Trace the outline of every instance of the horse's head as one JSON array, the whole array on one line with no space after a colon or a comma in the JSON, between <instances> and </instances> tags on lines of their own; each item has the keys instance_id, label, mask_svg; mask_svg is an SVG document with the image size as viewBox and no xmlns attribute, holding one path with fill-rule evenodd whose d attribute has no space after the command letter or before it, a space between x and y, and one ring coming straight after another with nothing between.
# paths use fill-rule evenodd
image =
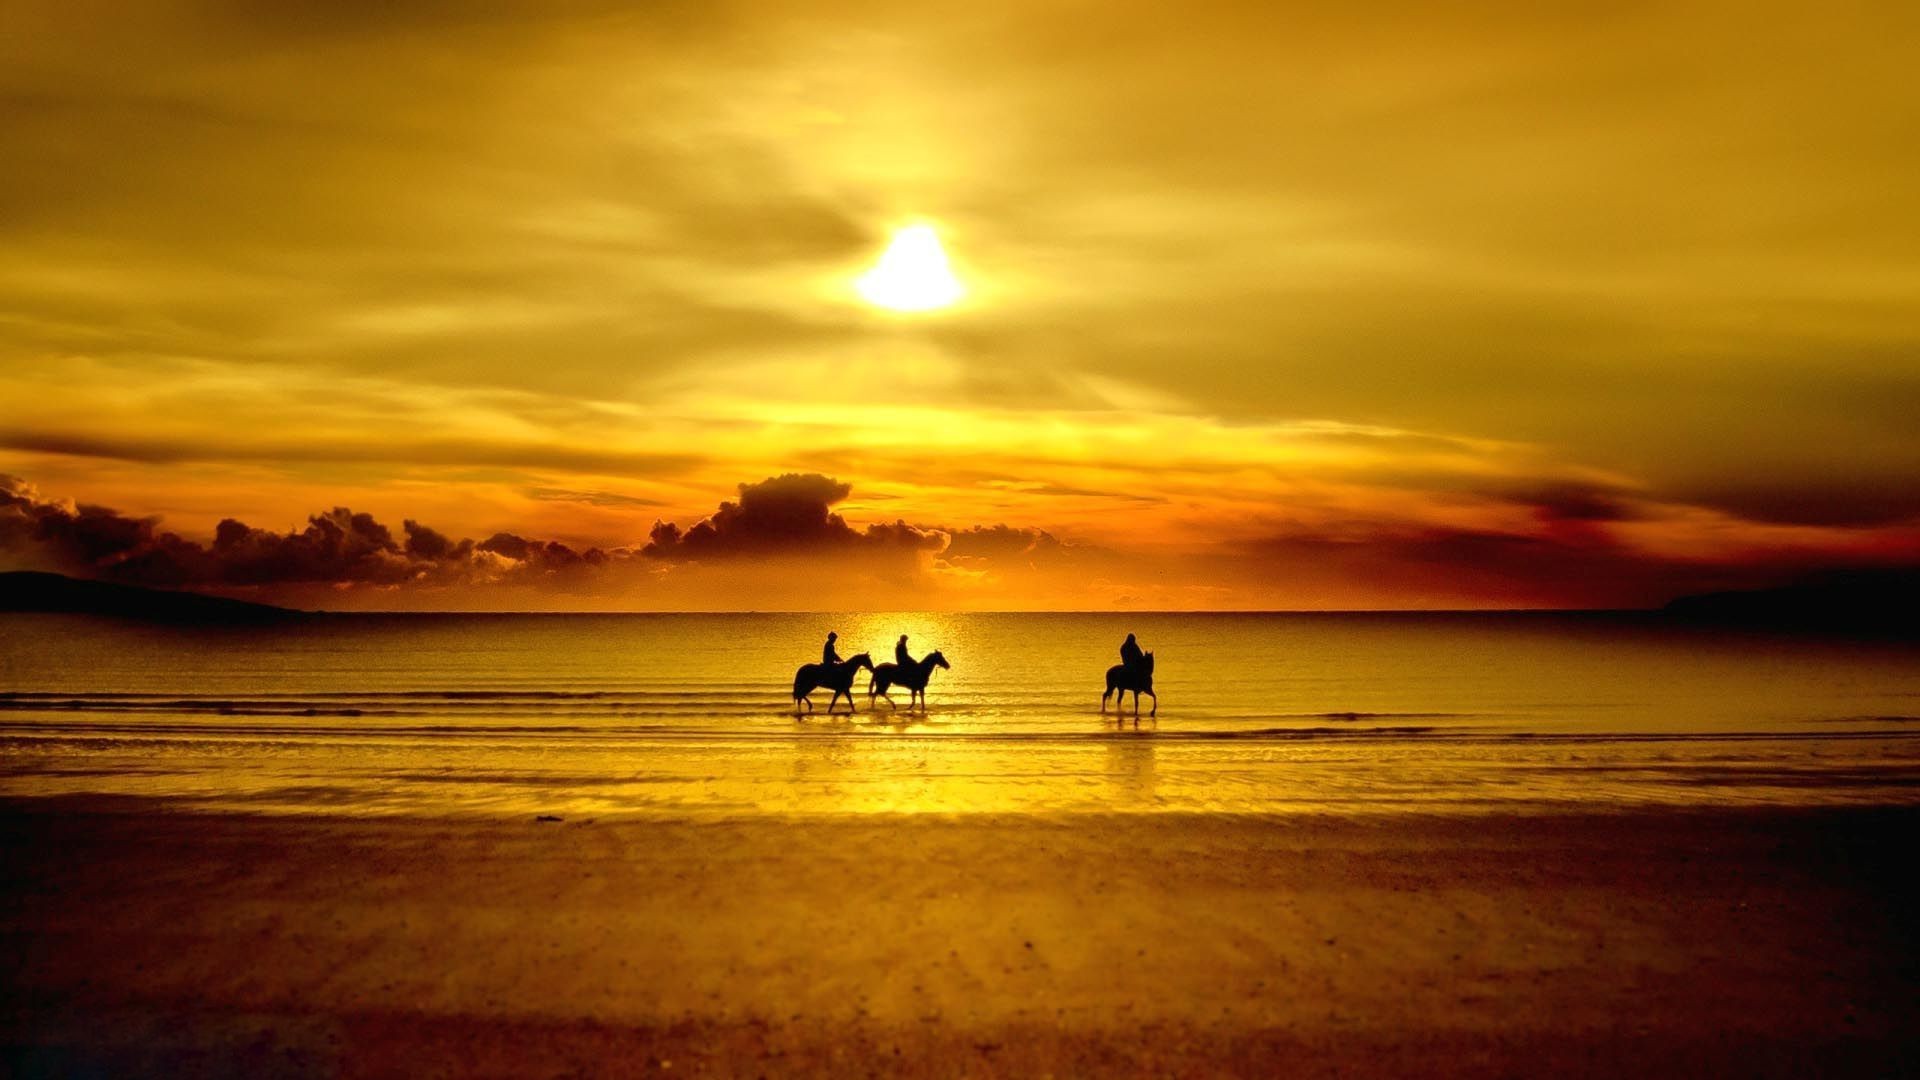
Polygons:
<instances>
[{"instance_id":1,"label":"horse's head","mask_svg":"<svg viewBox=\"0 0 1920 1080\"><path fill-rule=\"evenodd\" d=\"M938 667L944 669L949 669L950 665L942 652L936 650L930 654L925 658L926 662L932 667Z\"/></svg>"},{"instance_id":2,"label":"horse's head","mask_svg":"<svg viewBox=\"0 0 1920 1080\"><path fill-rule=\"evenodd\" d=\"M1140 666L1142 671L1151 677L1154 670L1154 656L1153 652L1149 651L1143 654Z\"/></svg>"},{"instance_id":3,"label":"horse's head","mask_svg":"<svg viewBox=\"0 0 1920 1080\"><path fill-rule=\"evenodd\" d=\"M870 671L873 669L869 654L865 653L861 653L849 658L846 663L852 665L857 669L864 668Z\"/></svg>"}]
</instances>

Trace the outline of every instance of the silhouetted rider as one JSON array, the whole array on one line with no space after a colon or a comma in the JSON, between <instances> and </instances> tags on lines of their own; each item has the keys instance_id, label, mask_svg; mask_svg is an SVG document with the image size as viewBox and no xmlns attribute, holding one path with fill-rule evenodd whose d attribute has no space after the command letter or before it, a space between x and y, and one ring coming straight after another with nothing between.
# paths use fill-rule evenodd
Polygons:
<instances>
[{"instance_id":1,"label":"silhouetted rider","mask_svg":"<svg viewBox=\"0 0 1920 1080\"><path fill-rule=\"evenodd\" d=\"M916 662L907 650L908 635L902 634L897 642L895 652L895 659L900 668L905 669L912 667Z\"/></svg>"},{"instance_id":2,"label":"silhouetted rider","mask_svg":"<svg viewBox=\"0 0 1920 1080\"><path fill-rule=\"evenodd\" d=\"M1120 654L1123 665L1130 670L1136 669L1141 663L1144 655L1142 649L1136 641L1134 634L1129 633L1120 648Z\"/></svg>"},{"instance_id":3,"label":"silhouetted rider","mask_svg":"<svg viewBox=\"0 0 1920 1080\"><path fill-rule=\"evenodd\" d=\"M823 663L829 665L835 665L843 662L836 649L837 632L830 632L827 637L823 649Z\"/></svg>"}]
</instances>

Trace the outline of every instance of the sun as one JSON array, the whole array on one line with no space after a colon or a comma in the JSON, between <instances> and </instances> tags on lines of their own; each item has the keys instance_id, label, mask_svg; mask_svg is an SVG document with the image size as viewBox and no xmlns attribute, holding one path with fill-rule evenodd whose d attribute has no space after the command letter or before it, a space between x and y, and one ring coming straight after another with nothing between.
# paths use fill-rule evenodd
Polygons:
<instances>
[{"instance_id":1,"label":"sun","mask_svg":"<svg viewBox=\"0 0 1920 1080\"><path fill-rule=\"evenodd\" d=\"M854 282L855 289L865 300L876 306L898 312L925 312L951 306L965 294L965 288L952 271L934 227L926 224L912 224L895 231L886 250L874 266Z\"/></svg>"}]
</instances>

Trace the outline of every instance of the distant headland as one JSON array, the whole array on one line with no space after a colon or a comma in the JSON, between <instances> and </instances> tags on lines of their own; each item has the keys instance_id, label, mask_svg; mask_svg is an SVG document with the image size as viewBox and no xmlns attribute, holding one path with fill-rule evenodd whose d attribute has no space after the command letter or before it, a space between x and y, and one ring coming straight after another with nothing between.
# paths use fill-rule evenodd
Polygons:
<instances>
[{"instance_id":1,"label":"distant headland","mask_svg":"<svg viewBox=\"0 0 1920 1080\"><path fill-rule=\"evenodd\" d=\"M216 623L257 622L302 617L305 613L282 607L220 597L77 579L45 571L0 572L0 612L34 612L88 614L165 621Z\"/></svg>"},{"instance_id":2,"label":"distant headland","mask_svg":"<svg viewBox=\"0 0 1920 1080\"><path fill-rule=\"evenodd\" d=\"M1730 627L1911 638L1920 636L1920 574L1901 570L1834 575L1794 585L1763 590L1722 592L1683 597L1666 604L1662 613L1684 621Z\"/></svg>"}]
</instances>

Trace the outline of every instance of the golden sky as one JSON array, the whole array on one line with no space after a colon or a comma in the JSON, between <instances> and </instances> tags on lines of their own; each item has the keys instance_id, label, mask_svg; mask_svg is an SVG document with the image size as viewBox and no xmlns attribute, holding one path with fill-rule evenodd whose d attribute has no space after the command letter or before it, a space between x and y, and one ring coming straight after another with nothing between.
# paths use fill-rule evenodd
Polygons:
<instances>
[{"instance_id":1,"label":"golden sky","mask_svg":"<svg viewBox=\"0 0 1920 1080\"><path fill-rule=\"evenodd\" d=\"M1636 604L1833 568L1920 564L1920 6L1883 4L690 4L99 4L9 3L0 48L0 490L0 559L25 565L350 607L1415 607ZM931 226L966 292L953 306L911 314L874 307L856 287L900 227ZM659 542L656 521L686 532L720 512L719 543ZM366 530L321 524L336 506L368 517ZM528 556L526 538L592 559Z\"/></svg>"}]
</instances>

